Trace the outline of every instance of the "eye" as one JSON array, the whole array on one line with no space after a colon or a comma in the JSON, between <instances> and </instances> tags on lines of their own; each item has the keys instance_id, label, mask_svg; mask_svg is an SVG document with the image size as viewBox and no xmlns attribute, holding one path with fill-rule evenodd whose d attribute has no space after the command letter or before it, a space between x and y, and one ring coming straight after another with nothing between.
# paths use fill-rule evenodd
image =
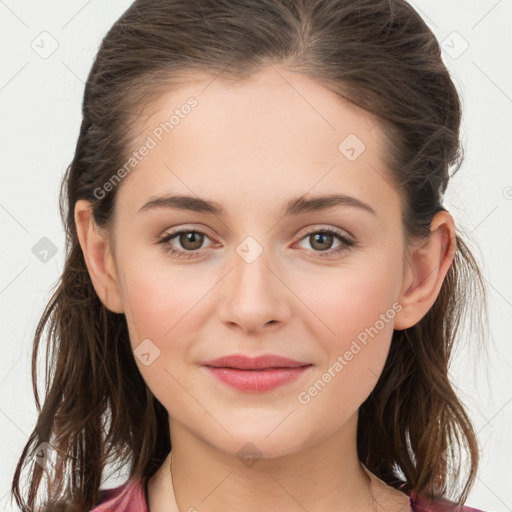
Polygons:
<instances>
[{"instance_id":1,"label":"eye","mask_svg":"<svg viewBox=\"0 0 512 512\"><path fill-rule=\"evenodd\" d=\"M162 238L159 239L157 243L162 244L166 252L179 258L183 258L187 259L201 256L201 254L197 252L201 249L205 238L209 238L207 234L200 230L183 229L181 230L165 234ZM177 240L184 250L178 249L170 242L174 239L178 239Z\"/></svg>"},{"instance_id":2,"label":"eye","mask_svg":"<svg viewBox=\"0 0 512 512\"><path fill-rule=\"evenodd\" d=\"M324 228L320 230L318 229L308 232L300 241L309 240L314 252L319 253L318 256L323 257L331 256L342 252L348 250L356 245L356 242L351 239L342 232L333 228ZM332 244L335 239L339 240L340 244L333 249L331 248Z\"/></svg>"},{"instance_id":3,"label":"eye","mask_svg":"<svg viewBox=\"0 0 512 512\"><path fill-rule=\"evenodd\" d=\"M164 246L165 252L179 258L188 259L202 256L201 252L205 238L211 238L204 231L196 229L182 229L173 232L165 234L156 242ZM300 239L300 243L304 240L309 239L314 252L320 257L325 257L340 253L356 246L356 242L349 238L341 231L331 228L324 228L310 231ZM336 238L340 243L334 249L330 247ZM181 245L182 249L176 248L175 244ZM175 238L175 243L171 243Z\"/></svg>"}]
</instances>

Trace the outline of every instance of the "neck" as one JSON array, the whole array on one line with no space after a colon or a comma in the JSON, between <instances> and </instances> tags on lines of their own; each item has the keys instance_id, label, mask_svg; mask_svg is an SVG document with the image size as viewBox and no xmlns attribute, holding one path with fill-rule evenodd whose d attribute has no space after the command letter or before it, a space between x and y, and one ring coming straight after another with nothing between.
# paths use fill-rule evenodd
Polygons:
<instances>
[{"instance_id":1,"label":"neck","mask_svg":"<svg viewBox=\"0 0 512 512\"><path fill-rule=\"evenodd\" d=\"M407 496L392 489L365 470L358 460L356 446L357 416L346 424L344 429L318 444L305 448L300 451L270 458L264 457L251 460L220 451L198 438L177 423L171 423L171 440L173 449L148 485L150 512L170 512L187 511L216 512L225 511L228 503L231 510L243 510L249 512L286 510L292 512L316 511L363 512L378 510L382 507L395 511L408 504Z\"/></svg>"}]
</instances>

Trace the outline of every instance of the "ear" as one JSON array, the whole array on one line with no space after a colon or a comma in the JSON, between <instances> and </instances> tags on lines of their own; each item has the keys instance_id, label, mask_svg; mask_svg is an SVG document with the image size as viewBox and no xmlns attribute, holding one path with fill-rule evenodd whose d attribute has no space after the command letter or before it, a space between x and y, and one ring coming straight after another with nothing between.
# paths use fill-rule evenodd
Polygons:
<instances>
[{"instance_id":1,"label":"ear","mask_svg":"<svg viewBox=\"0 0 512 512\"><path fill-rule=\"evenodd\" d=\"M121 298L115 266L115 262L111 252L110 242L106 233L100 230L94 221L91 208L91 203L84 200L78 200L75 206L74 215L78 238L92 283L97 294L104 305L111 311L117 313L123 313L124 309Z\"/></svg>"},{"instance_id":2,"label":"ear","mask_svg":"<svg viewBox=\"0 0 512 512\"><path fill-rule=\"evenodd\" d=\"M409 260L406 264L403 286L399 300L402 308L395 317L395 329L399 330L408 328L418 323L433 305L438 295L445 277L453 261L456 250L456 234L453 219L449 213L443 210L437 213L432 221L428 238L415 246L409 249Z\"/></svg>"}]
</instances>

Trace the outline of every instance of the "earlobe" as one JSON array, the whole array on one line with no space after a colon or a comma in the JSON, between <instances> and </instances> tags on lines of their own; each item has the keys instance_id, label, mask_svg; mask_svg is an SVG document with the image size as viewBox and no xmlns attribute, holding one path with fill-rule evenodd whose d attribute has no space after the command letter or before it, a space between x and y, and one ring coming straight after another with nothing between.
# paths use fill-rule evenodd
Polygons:
<instances>
[{"instance_id":1,"label":"earlobe","mask_svg":"<svg viewBox=\"0 0 512 512\"><path fill-rule=\"evenodd\" d=\"M410 249L408 267L405 272L402 293L399 299L402 309L395 317L395 329L399 330L408 328L419 322L432 306L438 296L447 273L453 261L456 249L456 234L453 219L447 211L443 210L437 213L432 221L428 238L416 246Z\"/></svg>"},{"instance_id":2,"label":"earlobe","mask_svg":"<svg viewBox=\"0 0 512 512\"><path fill-rule=\"evenodd\" d=\"M115 269L115 263L111 251L109 240L105 233L100 232L95 223L92 214L91 205L88 201L80 200L76 202L74 214L78 240L80 244L91 280L98 296L107 309L116 313L123 313L124 309L121 299L119 286Z\"/></svg>"}]
</instances>

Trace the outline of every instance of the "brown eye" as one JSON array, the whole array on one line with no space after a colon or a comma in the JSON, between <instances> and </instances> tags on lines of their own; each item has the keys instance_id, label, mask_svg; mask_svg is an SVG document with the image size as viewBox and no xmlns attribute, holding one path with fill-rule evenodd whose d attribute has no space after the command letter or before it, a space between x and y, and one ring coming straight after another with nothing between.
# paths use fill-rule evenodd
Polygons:
<instances>
[{"instance_id":1,"label":"brown eye","mask_svg":"<svg viewBox=\"0 0 512 512\"><path fill-rule=\"evenodd\" d=\"M206 233L198 230L187 230L185 229L166 234L156 242L163 246L166 252L178 258L195 258L202 255L203 243L206 239L211 239Z\"/></svg>"},{"instance_id":2,"label":"brown eye","mask_svg":"<svg viewBox=\"0 0 512 512\"><path fill-rule=\"evenodd\" d=\"M300 242L306 242L312 249L308 249L319 257L326 257L333 256L344 251L347 251L351 248L357 245L355 241L349 238L341 231L331 228L325 228L321 229L317 229L304 235ZM332 245L337 241L337 245Z\"/></svg>"},{"instance_id":3,"label":"brown eye","mask_svg":"<svg viewBox=\"0 0 512 512\"><path fill-rule=\"evenodd\" d=\"M321 251L330 249L334 240L333 235L326 233L320 232L315 234L309 235L310 239L310 243L313 248Z\"/></svg>"},{"instance_id":4,"label":"brown eye","mask_svg":"<svg viewBox=\"0 0 512 512\"><path fill-rule=\"evenodd\" d=\"M180 244L182 248L191 251L200 249L202 247L204 239L204 234L194 231L190 231L188 232L183 232L177 236Z\"/></svg>"}]
</instances>

